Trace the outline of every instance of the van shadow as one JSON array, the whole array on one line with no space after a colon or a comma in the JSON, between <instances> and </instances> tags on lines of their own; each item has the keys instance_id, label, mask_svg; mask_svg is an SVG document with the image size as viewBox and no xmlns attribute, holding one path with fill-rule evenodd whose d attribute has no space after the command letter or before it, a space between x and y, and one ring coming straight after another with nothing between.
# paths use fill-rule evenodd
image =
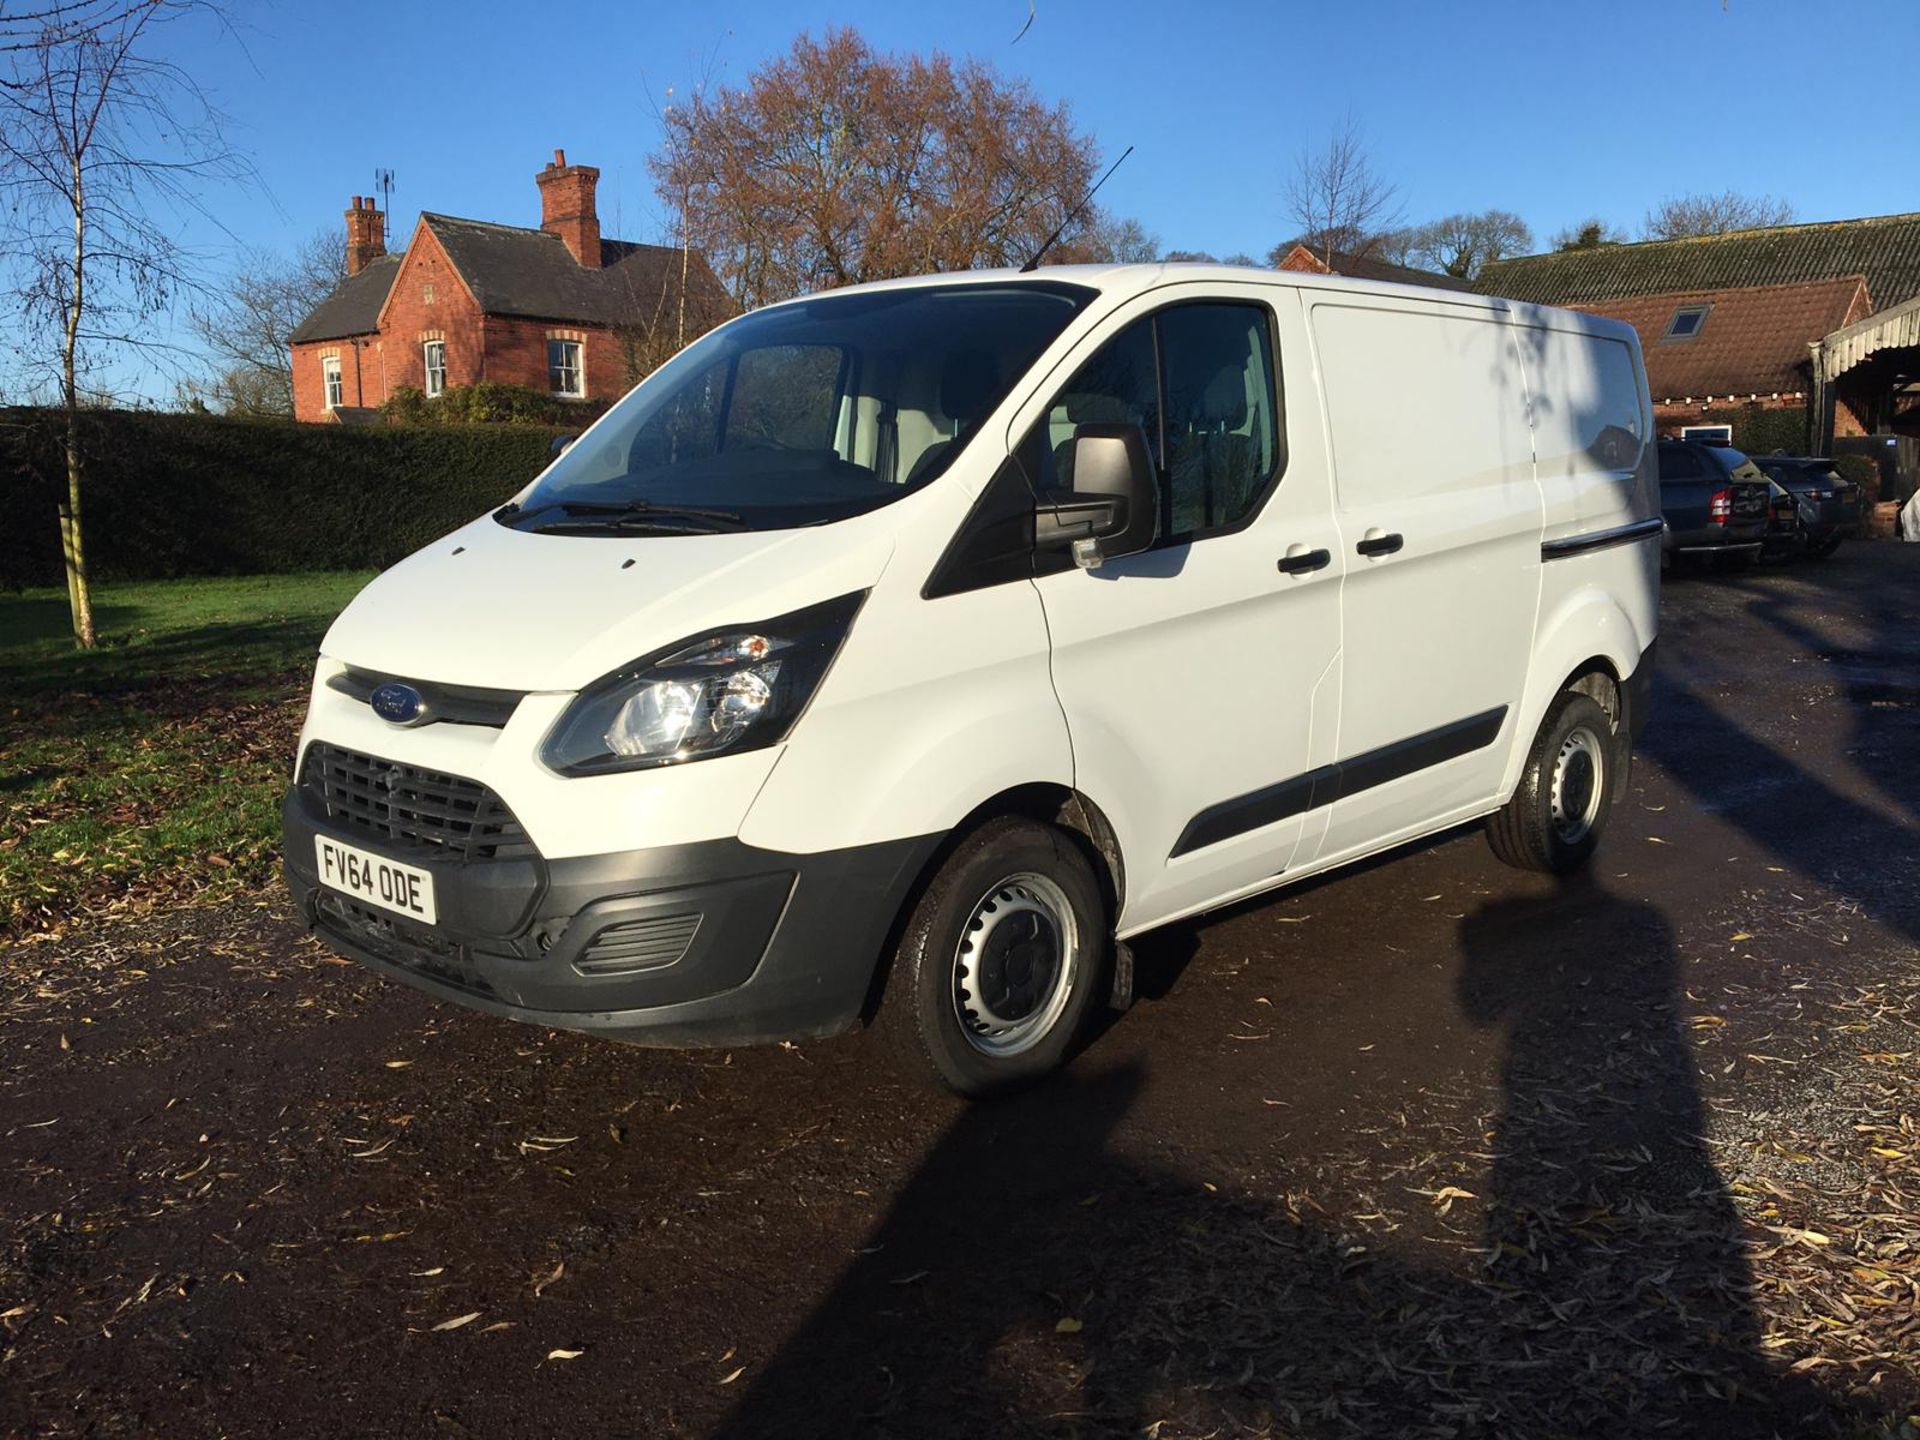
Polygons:
<instances>
[{"instance_id":1,"label":"van shadow","mask_svg":"<svg viewBox=\"0 0 1920 1440\"><path fill-rule=\"evenodd\" d=\"M1462 922L1458 1000L1470 1022L1505 1034L1498 1115L1476 1118L1491 1135L1484 1152L1429 1157L1430 1191L1459 1187L1452 1202L1409 1197L1401 1233L1379 1240L1332 1196L1313 1198L1311 1170L1238 1193L1212 1187L1152 1157L1126 1121L1151 1078L1139 1067L1075 1072L1014 1102L968 1109L933 1149L860 1254L712 1433L725 1437L1225 1434L1804 1435L1836 1432L1847 1417L1762 1358L1735 1210L1700 1139L1701 1103L1681 1013L1672 932L1657 910L1575 884L1539 897L1490 903Z\"/></svg>"}]
</instances>

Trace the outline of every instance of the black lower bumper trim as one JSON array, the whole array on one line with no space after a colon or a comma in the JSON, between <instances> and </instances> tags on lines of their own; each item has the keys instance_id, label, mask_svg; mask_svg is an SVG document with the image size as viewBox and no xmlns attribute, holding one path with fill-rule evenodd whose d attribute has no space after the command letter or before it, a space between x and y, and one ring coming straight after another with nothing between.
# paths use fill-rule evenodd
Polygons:
<instances>
[{"instance_id":1,"label":"black lower bumper trim","mask_svg":"<svg viewBox=\"0 0 1920 1440\"><path fill-rule=\"evenodd\" d=\"M766 850L728 839L590 857L519 862L448 862L412 850L390 856L433 873L438 919L428 928L320 885L313 861L316 833L386 854L313 815L294 791L283 809L287 882L307 924L337 952L453 1001L532 1023L597 1032L645 1045L737 1044L836 1033L857 1021L889 930L939 837L921 837L808 855Z\"/></svg>"}]
</instances>

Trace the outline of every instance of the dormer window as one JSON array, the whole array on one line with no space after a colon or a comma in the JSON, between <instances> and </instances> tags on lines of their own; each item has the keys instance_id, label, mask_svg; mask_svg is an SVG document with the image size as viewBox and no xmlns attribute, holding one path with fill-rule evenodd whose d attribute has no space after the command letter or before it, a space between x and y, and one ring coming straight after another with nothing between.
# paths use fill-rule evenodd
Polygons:
<instances>
[{"instance_id":1,"label":"dormer window","mask_svg":"<svg viewBox=\"0 0 1920 1440\"><path fill-rule=\"evenodd\" d=\"M1700 332L1712 307L1705 304L1682 306L1676 309L1662 338L1667 341L1691 339Z\"/></svg>"}]
</instances>

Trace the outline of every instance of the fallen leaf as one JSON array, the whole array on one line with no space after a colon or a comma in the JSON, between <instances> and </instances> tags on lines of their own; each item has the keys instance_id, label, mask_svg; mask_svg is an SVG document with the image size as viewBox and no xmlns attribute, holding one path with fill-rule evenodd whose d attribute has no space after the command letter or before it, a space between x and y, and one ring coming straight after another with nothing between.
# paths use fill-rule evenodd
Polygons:
<instances>
[{"instance_id":1,"label":"fallen leaf","mask_svg":"<svg viewBox=\"0 0 1920 1440\"><path fill-rule=\"evenodd\" d=\"M442 1322L432 1327L432 1332L450 1331L464 1326L480 1318L484 1312L472 1312Z\"/></svg>"},{"instance_id":2,"label":"fallen leaf","mask_svg":"<svg viewBox=\"0 0 1920 1440\"><path fill-rule=\"evenodd\" d=\"M394 1069L399 1069L406 1068L415 1063L409 1059L395 1059L385 1062L385 1068Z\"/></svg>"},{"instance_id":3,"label":"fallen leaf","mask_svg":"<svg viewBox=\"0 0 1920 1440\"><path fill-rule=\"evenodd\" d=\"M532 1292L535 1298L539 1298L546 1288L561 1278L565 1270L564 1262L559 1262L549 1274L534 1283Z\"/></svg>"},{"instance_id":4,"label":"fallen leaf","mask_svg":"<svg viewBox=\"0 0 1920 1440\"><path fill-rule=\"evenodd\" d=\"M1062 1334L1071 1334L1080 1333L1084 1327L1083 1322L1077 1318L1069 1317L1064 1317L1055 1324L1055 1333Z\"/></svg>"},{"instance_id":5,"label":"fallen leaf","mask_svg":"<svg viewBox=\"0 0 1920 1440\"><path fill-rule=\"evenodd\" d=\"M571 1361L580 1357L585 1353L583 1349L569 1349L557 1348L548 1352L546 1359L553 1360Z\"/></svg>"},{"instance_id":6,"label":"fallen leaf","mask_svg":"<svg viewBox=\"0 0 1920 1440\"><path fill-rule=\"evenodd\" d=\"M744 1365L733 1370L719 1381L719 1385L724 1386L734 1383L744 1372L746 1368Z\"/></svg>"}]
</instances>

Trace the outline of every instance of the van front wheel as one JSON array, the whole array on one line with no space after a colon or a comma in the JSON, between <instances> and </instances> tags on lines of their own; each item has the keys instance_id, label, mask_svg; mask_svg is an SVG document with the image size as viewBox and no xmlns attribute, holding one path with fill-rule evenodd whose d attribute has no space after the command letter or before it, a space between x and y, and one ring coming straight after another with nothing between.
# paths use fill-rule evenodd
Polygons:
<instances>
[{"instance_id":1,"label":"van front wheel","mask_svg":"<svg viewBox=\"0 0 1920 1440\"><path fill-rule=\"evenodd\" d=\"M1564 874L1584 866L1593 853L1627 774L1626 738L1618 733L1606 709L1588 695L1566 691L1554 701L1533 744L1516 790L1509 802L1488 821L1487 836L1497 858L1518 868Z\"/></svg>"},{"instance_id":2,"label":"van front wheel","mask_svg":"<svg viewBox=\"0 0 1920 1440\"><path fill-rule=\"evenodd\" d=\"M1074 841L1061 830L1021 818L1007 817L988 822L959 843L922 894L905 928L887 981L875 1027L896 1060L910 1073L934 1079L957 1094L976 1097L1017 1088L1054 1070L1068 1057L1107 974L1110 927L1095 872Z\"/></svg>"}]
</instances>

